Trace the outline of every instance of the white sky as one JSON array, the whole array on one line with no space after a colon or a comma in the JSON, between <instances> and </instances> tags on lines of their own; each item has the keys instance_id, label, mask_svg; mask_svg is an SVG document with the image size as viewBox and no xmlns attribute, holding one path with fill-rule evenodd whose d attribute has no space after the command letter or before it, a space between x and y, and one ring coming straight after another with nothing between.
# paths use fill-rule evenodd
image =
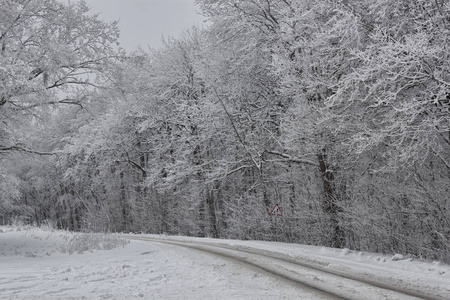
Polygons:
<instances>
[{"instance_id":1,"label":"white sky","mask_svg":"<svg viewBox=\"0 0 450 300\"><path fill-rule=\"evenodd\" d=\"M119 20L119 27L121 31L121 36L120 40L122 47L129 51L135 50L140 46L145 50L149 47L156 48L161 47L161 38L170 36L177 37L185 29L190 27L195 24L203 27L203 18L199 13L199 7L195 6L194 0L85 0L87 4L91 9L91 13L100 14L99 18L106 21Z\"/></svg>"}]
</instances>

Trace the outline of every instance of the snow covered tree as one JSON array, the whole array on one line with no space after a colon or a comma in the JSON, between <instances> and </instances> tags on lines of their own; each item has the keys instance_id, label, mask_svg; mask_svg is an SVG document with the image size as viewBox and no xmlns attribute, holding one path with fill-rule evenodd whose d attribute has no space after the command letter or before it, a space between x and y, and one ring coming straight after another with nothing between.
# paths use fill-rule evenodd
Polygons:
<instances>
[{"instance_id":1,"label":"snow covered tree","mask_svg":"<svg viewBox=\"0 0 450 300\"><path fill-rule=\"evenodd\" d=\"M112 46L116 37L102 39L102 32L115 31L115 24L105 24L90 16L86 41L77 24L59 28L41 21L51 12L36 12L39 2L18 1L20 10L34 11L35 25L21 31L5 30L4 62L0 112L6 118L0 129L2 169L0 176L0 212L8 217L17 204L27 220L37 222L50 218L64 228L103 231L139 231L204 236L287 241L382 252L400 252L420 256L448 260L450 251L448 205L450 170L448 159L450 152L448 38L449 1L367 1L203 0L198 2L210 20L210 28L188 30L178 38L168 38L161 49L132 53L110 65L108 61L117 53ZM37 160L20 158L24 151L51 155L56 149L62 154L57 161L43 155ZM85 16L85 5L81 3L56 6L62 9L74 10ZM96 89L91 72L108 79L105 89ZM97 49L94 54L71 46L69 36L91 49ZM276 203L283 209L283 218L269 215ZM32 29L25 37L51 32L39 38L17 38L21 32ZM54 104L72 104L68 110L46 109ZM14 5L9 5L5 15L15 16ZM32 55L33 45L38 44L39 57ZM53 1L47 0L39 3L49 5ZM33 130L23 130L32 123ZM50 141L46 132L53 132Z\"/></svg>"},{"instance_id":2,"label":"snow covered tree","mask_svg":"<svg viewBox=\"0 0 450 300\"><path fill-rule=\"evenodd\" d=\"M422 205L417 192L395 173L398 169L404 175L429 180L430 168L448 178L448 121L448 24L448 2L406 1L395 2L387 0L374 3L367 1L327 1L318 3L313 1L204 1L200 2L212 19L221 22L235 18L234 23L222 26L226 28L237 28L236 33L250 27L257 28L262 36L260 46L270 48L272 73L279 82L275 86L278 93L290 100L287 111L282 117L282 134L278 139L282 144L281 158L316 158L320 166L324 195L323 208L330 218L328 222L333 232L328 243L337 246L347 245L374 248L371 242L382 239L391 241L376 250L396 249L408 245L408 252L421 253L420 246L413 243L428 235L413 216L412 207L428 217L433 224L438 225L442 217L431 217L429 209L445 206L446 200L436 195L428 207ZM441 247L443 256L448 246L447 229L439 225L436 232L426 239ZM361 219L370 220L380 234L365 240L363 233L370 235ZM399 212L389 212L391 206L409 213L398 219ZM388 182L395 183L388 194L382 192ZM439 185L438 189L446 193L446 185ZM398 229L397 235L391 234L394 227ZM423 183L421 194L428 190Z\"/></svg>"},{"instance_id":3,"label":"snow covered tree","mask_svg":"<svg viewBox=\"0 0 450 300\"><path fill-rule=\"evenodd\" d=\"M20 194L27 189L22 187L18 190L18 184L6 184L15 177L20 179L20 168L14 169L11 165L22 166L16 161L24 158L13 153L20 152L44 155L49 155L62 146L61 142L54 140L62 137L58 132L58 128L47 129L43 124L48 120L47 127L58 113L58 105L71 105L80 108L89 102L89 90L94 90L99 82L100 74L105 71L110 61L117 57L120 52L117 47L118 31L116 22L106 23L89 14L88 8L83 1L65 3L54 0L2 0L0 7L0 116L2 120L0 127L0 163L2 170L10 172L2 181L8 188L8 193L3 193L6 203L13 199L18 199ZM34 187L40 189L45 187Z\"/></svg>"},{"instance_id":4,"label":"snow covered tree","mask_svg":"<svg viewBox=\"0 0 450 300\"><path fill-rule=\"evenodd\" d=\"M383 169L396 169L403 166L425 161L428 156L434 156L449 169L448 159L450 144L450 108L449 104L450 94L450 71L449 58L450 52L447 46L449 39L450 22L446 16L450 9L448 1L441 2L417 1L381 1L374 4L368 4L366 13L373 21L373 31L363 48L353 48L351 54L351 60L355 61L353 73L345 74L334 95L328 99L327 106L332 109L337 124L342 124L342 128L348 128L348 123L359 124L352 129L349 148L356 153L382 150L387 162Z\"/></svg>"},{"instance_id":5,"label":"snow covered tree","mask_svg":"<svg viewBox=\"0 0 450 300\"><path fill-rule=\"evenodd\" d=\"M29 151L25 141L16 139L14 122L20 121L30 115L35 116L46 106L58 104L82 105L86 99L85 88L95 86L96 75L105 70L109 60L117 56L116 50L118 35L117 23L106 23L88 14L88 8L83 1L66 4L55 0L2 0L0 11L0 112L3 121L0 130L4 134L0 143L0 151L22 150Z\"/></svg>"},{"instance_id":6,"label":"snow covered tree","mask_svg":"<svg viewBox=\"0 0 450 300\"><path fill-rule=\"evenodd\" d=\"M342 150L350 154L347 166L353 166L346 175L348 187L352 186L355 201L354 206L362 199L372 212L367 220L372 220L380 236L371 238L388 241L384 249L397 249L416 254L448 258L449 240L444 217L437 212L448 203L448 199L435 193L437 189L443 193L448 193L448 185L444 184L445 178L450 178L448 159L450 154L449 133L450 116L448 103L450 70L448 65L449 51L447 46L450 26L447 15L450 7L448 1L380 1L376 3L360 2L359 13L369 31L364 40L363 47L355 48L350 52L349 61L353 61L353 70L343 76L335 92L326 102L328 122L333 126L336 135L347 137L341 142ZM359 218L365 214L361 211L352 211L352 218ZM355 171L354 178L349 175Z\"/></svg>"},{"instance_id":7,"label":"snow covered tree","mask_svg":"<svg viewBox=\"0 0 450 300\"><path fill-rule=\"evenodd\" d=\"M283 109L278 112L279 128L269 137L277 143L276 147L267 149L267 161L285 162L286 168L291 168L292 164L314 166L315 170L310 170L314 175L319 170L323 186L323 210L330 218L331 225L329 243L335 246L342 246L342 231L339 227L337 197L333 180L337 162L332 167L327 154L333 151L334 143L327 128L321 124L319 110L323 108L326 100L333 92L333 88L341 76L351 67L347 64L346 55L350 46L358 46L358 36L353 16L337 5L329 3L317 3L309 1L301 1L293 2L272 0L274 1L204 1L203 6L214 16L221 16L232 14L237 18L244 20L241 28L251 28L260 35L258 47L266 50L267 70L275 84L268 85ZM337 43L345 39L346 44Z\"/></svg>"}]
</instances>

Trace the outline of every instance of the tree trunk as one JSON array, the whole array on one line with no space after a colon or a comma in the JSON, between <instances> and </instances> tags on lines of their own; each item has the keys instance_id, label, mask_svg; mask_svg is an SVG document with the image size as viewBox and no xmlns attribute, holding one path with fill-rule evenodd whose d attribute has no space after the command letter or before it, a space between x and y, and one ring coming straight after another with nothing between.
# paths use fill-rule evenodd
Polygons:
<instances>
[{"instance_id":1,"label":"tree trunk","mask_svg":"<svg viewBox=\"0 0 450 300\"><path fill-rule=\"evenodd\" d=\"M216 210L214 196L214 191L212 190L206 192L206 203L209 211L209 215L210 231L212 235L213 238L217 238L218 236L217 220L216 215Z\"/></svg>"},{"instance_id":2,"label":"tree trunk","mask_svg":"<svg viewBox=\"0 0 450 300\"><path fill-rule=\"evenodd\" d=\"M332 233L330 244L331 247L340 248L344 247L344 233L342 229L339 224L339 207L337 203L338 200L336 194L334 184L334 176L331 170L328 169L326 161L327 158L325 148L318 155L319 166L323 181L324 195L323 209L326 215L330 218L330 222Z\"/></svg>"}]
</instances>

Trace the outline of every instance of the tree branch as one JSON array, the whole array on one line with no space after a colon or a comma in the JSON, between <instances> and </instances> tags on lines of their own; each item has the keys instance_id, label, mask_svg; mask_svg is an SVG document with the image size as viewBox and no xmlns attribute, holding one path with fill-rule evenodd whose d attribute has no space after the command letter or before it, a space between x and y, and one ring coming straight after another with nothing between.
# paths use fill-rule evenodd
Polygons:
<instances>
[{"instance_id":1,"label":"tree branch","mask_svg":"<svg viewBox=\"0 0 450 300\"><path fill-rule=\"evenodd\" d=\"M0 152L5 152L16 151L23 152L31 154L35 154L39 155L46 156L56 155L58 153L50 152L43 152L37 151L30 149L25 148L17 145L8 147L2 146L0 144Z\"/></svg>"},{"instance_id":2,"label":"tree branch","mask_svg":"<svg viewBox=\"0 0 450 300\"><path fill-rule=\"evenodd\" d=\"M51 101L24 106L20 106L15 104L13 104L16 108L16 110L25 110L29 109L46 105L56 105L61 104L76 105L81 107L82 109L83 107L84 106L80 103L87 97L83 97L82 99L72 99L68 98L60 100L55 101Z\"/></svg>"},{"instance_id":3,"label":"tree branch","mask_svg":"<svg viewBox=\"0 0 450 300\"><path fill-rule=\"evenodd\" d=\"M287 154L276 151L267 151L268 154L271 154L279 156L285 158L286 163L287 162L291 162L299 164L304 164L311 165L317 167L320 165L317 162L307 159L296 158L291 156Z\"/></svg>"},{"instance_id":4,"label":"tree branch","mask_svg":"<svg viewBox=\"0 0 450 300\"><path fill-rule=\"evenodd\" d=\"M135 162L131 160L128 153L126 153L127 157L127 159L128 163L129 163L133 166L141 171L143 178L147 178L147 173L145 169L141 166Z\"/></svg>"}]
</instances>

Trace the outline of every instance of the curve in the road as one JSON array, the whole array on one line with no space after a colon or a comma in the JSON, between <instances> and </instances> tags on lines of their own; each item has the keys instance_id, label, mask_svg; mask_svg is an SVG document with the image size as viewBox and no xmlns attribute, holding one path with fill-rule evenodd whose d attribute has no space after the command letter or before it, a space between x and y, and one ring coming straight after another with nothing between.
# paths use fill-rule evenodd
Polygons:
<instances>
[{"instance_id":1,"label":"curve in the road","mask_svg":"<svg viewBox=\"0 0 450 300\"><path fill-rule=\"evenodd\" d=\"M163 241L156 241L162 243L179 246L204 252L218 256L222 257L228 260L239 263L239 265L246 265L256 270L261 271L271 276L294 285L302 289L310 292L318 296L320 296L326 299L341 300L350 300L340 296L317 287L312 286L304 282L300 281L293 276L276 271L276 269L269 268L251 261L245 257L228 254L223 252L212 249L207 249L197 246L192 245L180 244L172 242Z\"/></svg>"},{"instance_id":2,"label":"curve in the road","mask_svg":"<svg viewBox=\"0 0 450 300\"><path fill-rule=\"evenodd\" d=\"M334 276L345 283L351 280L351 284L356 285L360 284L361 290L363 285L377 288L380 292L393 293L396 295L396 299L417 299L444 300L444 298L428 295L418 292L411 291L387 285L387 284L353 276L348 274L309 263L300 261L285 257L281 257L267 252L263 253L254 251L250 248L244 249L237 249L227 245L221 245L199 242L187 242L147 237L125 236L129 239L141 240L169 244L188 248L209 253L226 258L262 271L296 285L302 289L306 289L328 299L351 299L360 300L360 295L349 293L342 290L337 290L321 282L312 282L306 279L305 275L277 265L277 262L296 266L307 270L307 272L318 272L322 275ZM261 263L262 260L272 260L272 264ZM260 259L252 260L251 258L259 257ZM248 254L252 255L249 258Z\"/></svg>"}]
</instances>

